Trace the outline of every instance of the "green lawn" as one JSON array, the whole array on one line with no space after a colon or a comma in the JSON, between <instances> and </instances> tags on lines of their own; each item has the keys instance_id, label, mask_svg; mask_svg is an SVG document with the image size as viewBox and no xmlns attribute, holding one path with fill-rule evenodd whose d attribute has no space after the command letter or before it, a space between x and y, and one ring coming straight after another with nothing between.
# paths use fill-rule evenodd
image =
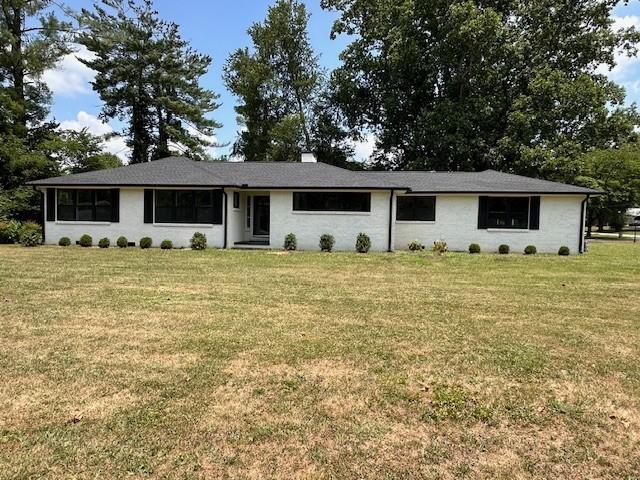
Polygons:
<instances>
[{"instance_id":1,"label":"green lawn","mask_svg":"<svg viewBox=\"0 0 640 480\"><path fill-rule=\"evenodd\" d=\"M300 253L288 255L264 252L114 249L0 246L0 478L266 478L640 478L640 244L598 243L584 256L469 255Z\"/></svg>"}]
</instances>

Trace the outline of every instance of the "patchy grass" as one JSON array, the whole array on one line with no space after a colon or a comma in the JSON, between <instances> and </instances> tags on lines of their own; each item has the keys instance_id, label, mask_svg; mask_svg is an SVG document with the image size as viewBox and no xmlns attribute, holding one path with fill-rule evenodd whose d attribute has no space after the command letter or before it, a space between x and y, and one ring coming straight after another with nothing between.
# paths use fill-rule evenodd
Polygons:
<instances>
[{"instance_id":1,"label":"patchy grass","mask_svg":"<svg viewBox=\"0 0 640 480\"><path fill-rule=\"evenodd\" d=\"M232 478L628 478L638 478L640 466L640 245L598 242L584 257L449 254L439 258L426 254L270 254L265 252L108 249L0 247L0 478Z\"/></svg>"}]
</instances>

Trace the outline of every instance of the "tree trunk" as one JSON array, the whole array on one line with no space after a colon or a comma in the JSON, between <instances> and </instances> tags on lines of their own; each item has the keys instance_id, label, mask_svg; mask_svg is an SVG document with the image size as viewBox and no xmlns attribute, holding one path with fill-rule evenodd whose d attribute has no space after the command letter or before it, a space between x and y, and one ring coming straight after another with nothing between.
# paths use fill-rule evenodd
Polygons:
<instances>
[{"instance_id":1,"label":"tree trunk","mask_svg":"<svg viewBox=\"0 0 640 480\"><path fill-rule=\"evenodd\" d=\"M13 14L10 28L13 39L11 43L11 72L13 79L13 100L16 104L15 111L15 132L18 137L23 138L26 136L27 128L26 103L24 85L25 76L23 55L22 48L23 26L22 20L24 13L22 8L17 4L12 7Z\"/></svg>"}]
</instances>

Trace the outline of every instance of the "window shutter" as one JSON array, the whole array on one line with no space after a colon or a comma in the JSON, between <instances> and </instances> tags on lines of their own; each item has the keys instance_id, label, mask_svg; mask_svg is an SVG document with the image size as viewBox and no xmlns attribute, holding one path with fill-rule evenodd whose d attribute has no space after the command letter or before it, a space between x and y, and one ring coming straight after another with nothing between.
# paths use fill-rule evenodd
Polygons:
<instances>
[{"instance_id":1,"label":"window shutter","mask_svg":"<svg viewBox=\"0 0 640 480\"><path fill-rule=\"evenodd\" d=\"M487 229L488 204L488 196L479 196L478 215L478 229Z\"/></svg>"},{"instance_id":2,"label":"window shutter","mask_svg":"<svg viewBox=\"0 0 640 480\"><path fill-rule=\"evenodd\" d=\"M529 230L539 230L540 203L540 196L531 196L530 199L530 207Z\"/></svg>"},{"instance_id":3,"label":"window shutter","mask_svg":"<svg viewBox=\"0 0 640 480\"><path fill-rule=\"evenodd\" d=\"M153 207L154 191L150 189L144 189L144 223L153 223Z\"/></svg>"},{"instance_id":4,"label":"window shutter","mask_svg":"<svg viewBox=\"0 0 640 480\"><path fill-rule=\"evenodd\" d=\"M119 203L119 197L120 189L114 188L116 189L111 189L111 222L115 223L119 223L119 210L120 212Z\"/></svg>"},{"instance_id":5,"label":"window shutter","mask_svg":"<svg viewBox=\"0 0 640 480\"><path fill-rule=\"evenodd\" d=\"M211 224L222 224L223 214L223 195L221 190L217 190L212 192L212 213Z\"/></svg>"},{"instance_id":6,"label":"window shutter","mask_svg":"<svg viewBox=\"0 0 640 480\"><path fill-rule=\"evenodd\" d=\"M55 221L56 197L56 188L47 188L46 193L47 196L46 201L46 221Z\"/></svg>"}]
</instances>

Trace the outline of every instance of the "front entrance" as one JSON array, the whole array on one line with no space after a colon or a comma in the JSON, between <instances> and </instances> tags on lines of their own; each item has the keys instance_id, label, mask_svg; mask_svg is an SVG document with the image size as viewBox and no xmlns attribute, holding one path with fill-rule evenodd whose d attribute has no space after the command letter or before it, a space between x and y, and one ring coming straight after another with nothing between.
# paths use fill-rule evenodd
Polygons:
<instances>
[{"instance_id":1,"label":"front entrance","mask_svg":"<svg viewBox=\"0 0 640 480\"><path fill-rule=\"evenodd\" d=\"M253 206L253 236L269 236L270 230L270 196L252 196Z\"/></svg>"}]
</instances>

